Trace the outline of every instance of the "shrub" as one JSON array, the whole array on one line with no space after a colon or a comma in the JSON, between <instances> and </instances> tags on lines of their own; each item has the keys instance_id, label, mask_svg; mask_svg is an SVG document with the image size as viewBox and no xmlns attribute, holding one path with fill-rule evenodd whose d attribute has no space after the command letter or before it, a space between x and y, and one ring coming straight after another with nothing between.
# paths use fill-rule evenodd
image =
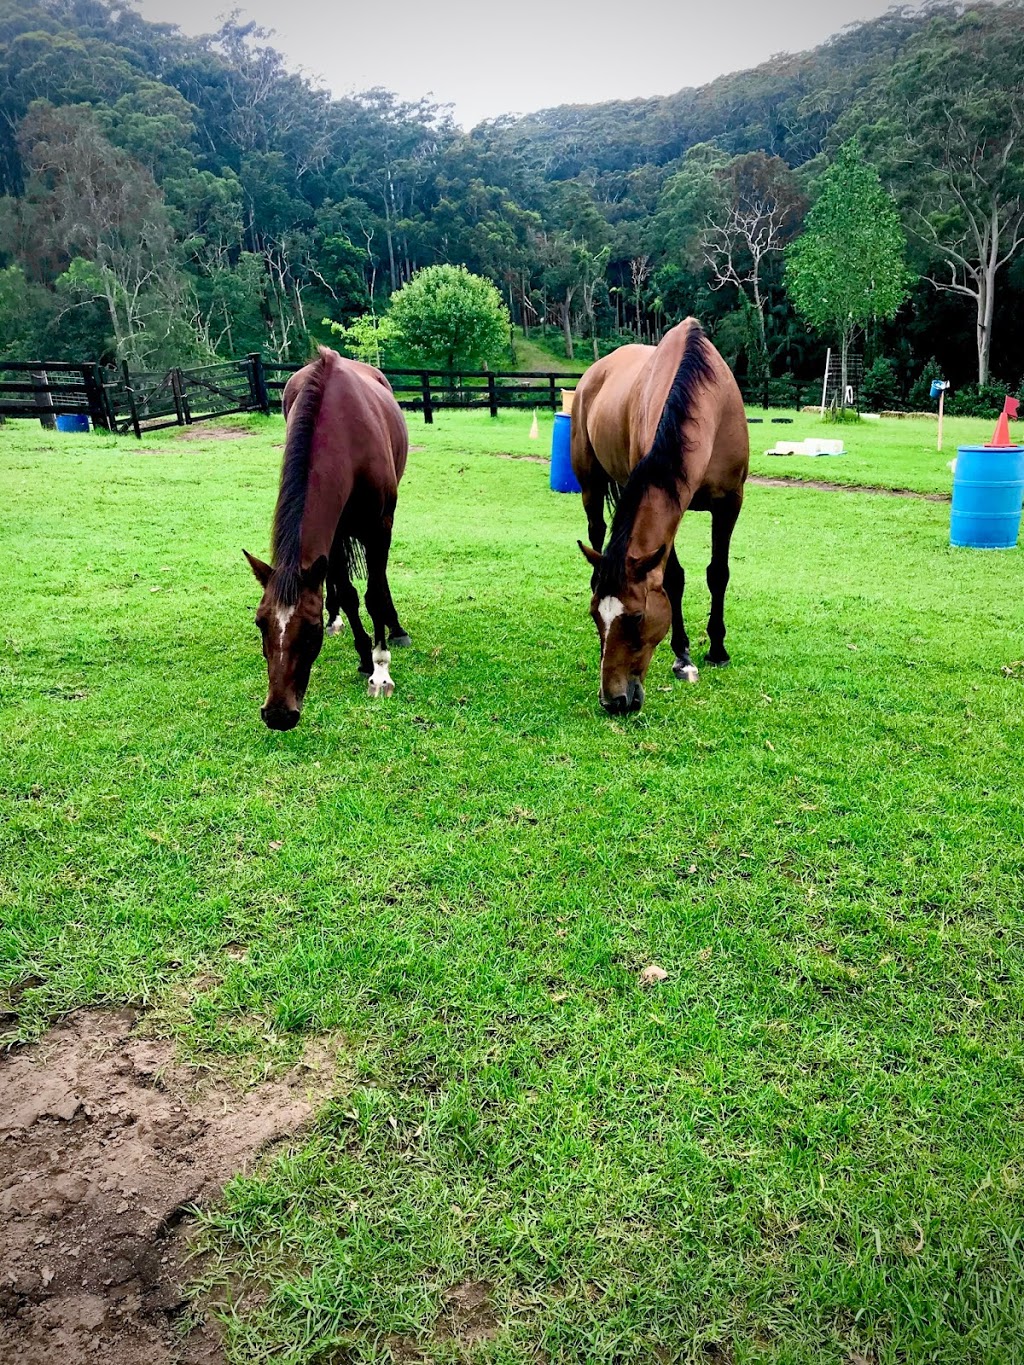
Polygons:
<instances>
[{"instance_id":1,"label":"shrub","mask_svg":"<svg viewBox=\"0 0 1024 1365\"><path fill-rule=\"evenodd\" d=\"M792 374L787 373L778 377L769 379L766 386L768 403L769 407L786 408L798 408L800 400L800 390L797 382Z\"/></svg>"},{"instance_id":2,"label":"shrub","mask_svg":"<svg viewBox=\"0 0 1024 1365\"><path fill-rule=\"evenodd\" d=\"M894 362L887 358L880 356L864 374L861 389L861 406L867 410L874 412L896 408L899 404L899 395L896 368Z\"/></svg>"},{"instance_id":3,"label":"shrub","mask_svg":"<svg viewBox=\"0 0 1024 1365\"><path fill-rule=\"evenodd\" d=\"M950 415L996 418L1003 409L1004 401L1010 390L1007 386L996 381L991 381L984 385L970 384L948 394L946 398L945 409Z\"/></svg>"}]
</instances>

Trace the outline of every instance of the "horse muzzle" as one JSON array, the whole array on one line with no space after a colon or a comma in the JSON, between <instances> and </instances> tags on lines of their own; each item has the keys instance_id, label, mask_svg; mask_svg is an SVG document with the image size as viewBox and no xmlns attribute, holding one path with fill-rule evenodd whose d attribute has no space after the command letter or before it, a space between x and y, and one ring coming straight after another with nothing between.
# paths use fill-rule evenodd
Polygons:
<instances>
[{"instance_id":1,"label":"horse muzzle","mask_svg":"<svg viewBox=\"0 0 1024 1365\"><path fill-rule=\"evenodd\" d=\"M610 715L622 715L639 711L643 705L645 695L643 685L637 678L633 678L628 681L626 691L617 695L606 696L602 691L600 698L601 704Z\"/></svg>"},{"instance_id":2,"label":"horse muzzle","mask_svg":"<svg viewBox=\"0 0 1024 1365\"><path fill-rule=\"evenodd\" d=\"M260 708L260 717L268 728L279 731L288 731L295 728L299 723L301 716L300 710L277 705L266 705Z\"/></svg>"}]
</instances>

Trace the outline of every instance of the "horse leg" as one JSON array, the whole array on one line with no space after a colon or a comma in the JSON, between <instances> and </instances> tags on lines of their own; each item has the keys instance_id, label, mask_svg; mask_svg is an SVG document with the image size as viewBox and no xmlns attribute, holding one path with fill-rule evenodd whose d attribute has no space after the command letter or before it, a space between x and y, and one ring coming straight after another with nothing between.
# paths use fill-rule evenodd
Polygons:
<instances>
[{"instance_id":1,"label":"horse leg","mask_svg":"<svg viewBox=\"0 0 1024 1365\"><path fill-rule=\"evenodd\" d=\"M340 616L340 585L338 580L339 572L337 564L332 563L327 576L326 591L327 633L331 635L339 635L343 628Z\"/></svg>"},{"instance_id":2,"label":"horse leg","mask_svg":"<svg viewBox=\"0 0 1024 1365\"><path fill-rule=\"evenodd\" d=\"M384 585L387 596L388 624L390 635L390 646L396 648L410 647L412 643L411 638L400 622L392 598L389 582L385 574Z\"/></svg>"},{"instance_id":3,"label":"horse leg","mask_svg":"<svg viewBox=\"0 0 1024 1365\"><path fill-rule=\"evenodd\" d=\"M571 438L571 460L574 473L581 488L582 502L588 525L588 535L592 548L600 554L603 550L606 527L604 512L610 482L607 473L598 461L586 431L586 413L581 403L579 412L573 415Z\"/></svg>"},{"instance_id":4,"label":"horse leg","mask_svg":"<svg viewBox=\"0 0 1024 1365\"><path fill-rule=\"evenodd\" d=\"M359 672L369 676L373 671L372 641L361 620L359 608L359 595L350 578L346 566L341 571L342 576L337 583L337 591L339 604L349 622L353 636L353 640L359 659Z\"/></svg>"},{"instance_id":5,"label":"horse leg","mask_svg":"<svg viewBox=\"0 0 1024 1365\"><path fill-rule=\"evenodd\" d=\"M394 691L394 683L390 673L391 654L388 648L387 634L389 625L397 625L397 619L387 579L387 567L391 538L390 517L376 534L365 542L367 581L365 602L373 627L372 673L368 683L369 697L391 696Z\"/></svg>"},{"instance_id":6,"label":"horse leg","mask_svg":"<svg viewBox=\"0 0 1024 1365\"><path fill-rule=\"evenodd\" d=\"M673 546L666 563L664 578L664 589L669 599L672 613L671 644L674 655L672 670L677 678L692 683L698 682L698 670L690 657L688 636L685 628L682 610L682 601L685 585L685 574Z\"/></svg>"},{"instance_id":7,"label":"horse leg","mask_svg":"<svg viewBox=\"0 0 1024 1365\"><path fill-rule=\"evenodd\" d=\"M723 666L729 662L729 655L725 647L724 599L730 577L729 554L731 538L742 504L742 489L711 501L712 532L712 553L706 576L711 599L711 606L708 625L709 650L705 661L711 666Z\"/></svg>"}]
</instances>

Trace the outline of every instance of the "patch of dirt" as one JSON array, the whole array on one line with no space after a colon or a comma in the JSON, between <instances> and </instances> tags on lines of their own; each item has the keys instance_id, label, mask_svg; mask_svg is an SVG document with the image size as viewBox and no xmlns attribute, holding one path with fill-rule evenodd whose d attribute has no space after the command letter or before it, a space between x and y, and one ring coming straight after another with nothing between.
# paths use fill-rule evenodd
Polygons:
<instances>
[{"instance_id":1,"label":"patch of dirt","mask_svg":"<svg viewBox=\"0 0 1024 1365\"><path fill-rule=\"evenodd\" d=\"M492 1285L485 1281L466 1280L446 1290L442 1296L442 1308L435 1321L430 1335L434 1343L446 1342L469 1348L494 1338L500 1329L491 1305ZM390 1336L386 1342L396 1365L422 1365L428 1357L427 1349L411 1339L400 1336Z\"/></svg>"},{"instance_id":2,"label":"patch of dirt","mask_svg":"<svg viewBox=\"0 0 1024 1365\"><path fill-rule=\"evenodd\" d=\"M492 1285L485 1281L464 1281L446 1291L443 1296L443 1308L435 1325L434 1334L440 1340L456 1340L465 1345L470 1345L493 1338L498 1333L498 1323L491 1306Z\"/></svg>"},{"instance_id":3,"label":"patch of dirt","mask_svg":"<svg viewBox=\"0 0 1024 1365\"><path fill-rule=\"evenodd\" d=\"M337 1067L336 1051L320 1045L286 1076L241 1092L218 1080L198 1084L196 1072L175 1063L173 1044L135 1036L136 1013L81 1010L52 1030L39 1044L7 1055L0 1065L0 1361L29 1365L213 1365L223 1359L214 1327L204 1322L183 1338L174 1328L188 1313L181 1287L190 1277L188 1208L214 1200L228 1176L249 1169L257 1156L311 1119L318 1100L330 1091Z\"/></svg>"},{"instance_id":4,"label":"patch of dirt","mask_svg":"<svg viewBox=\"0 0 1024 1365\"><path fill-rule=\"evenodd\" d=\"M219 440L235 440L249 438L257 434L246 428L212 424L201 421L183 428L174 436L177 441Z\"/></svg>"},{"instance_id":5,"label":"patch of dirt","mask_svg":"<svg viewBox=\"0 0 1024 1365\"><path fill-rule=\"evenodd\" d=\"M495 452L498 458L542 464L549 464L550 460L545 457L519 454L507 452Z\"/></svg>"},{"instance_id":6,"label":"patch of dirt","mask_svg":"<svg viewBox=\"0 0 1024 1365\"><path fill-rule=\"evenodd\" d=\"M845 484L826 481L800 478L778 478L750 475L747 483L769 487L794 487L811 488L824 491L832 491L854 493L868 493L891 497L909 498L937 502L951 502L951 494L918 491L906 489L895 489L879 486L856 484Z\"/></svg>"}]
</instances>

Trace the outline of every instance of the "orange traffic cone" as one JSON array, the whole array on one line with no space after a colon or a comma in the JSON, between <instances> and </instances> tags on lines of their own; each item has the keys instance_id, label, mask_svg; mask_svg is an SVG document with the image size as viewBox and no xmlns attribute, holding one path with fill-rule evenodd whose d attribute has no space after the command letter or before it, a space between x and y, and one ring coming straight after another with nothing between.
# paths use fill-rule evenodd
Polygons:
<instances>
[{"instance_id":1,"label":"orange traffic cone","mask_svg":"<svg viewBox=\"0 0 1024 1365\"><path fill-rule=\"evenodd\" d=\"M1017 418L1019 401L1007 395L1004 404L1004 408L998 419L992 441L987 444L987 448L1009 448L1013 443L1010 438L1008 420Z\"/></svg>"}]
</instances>

